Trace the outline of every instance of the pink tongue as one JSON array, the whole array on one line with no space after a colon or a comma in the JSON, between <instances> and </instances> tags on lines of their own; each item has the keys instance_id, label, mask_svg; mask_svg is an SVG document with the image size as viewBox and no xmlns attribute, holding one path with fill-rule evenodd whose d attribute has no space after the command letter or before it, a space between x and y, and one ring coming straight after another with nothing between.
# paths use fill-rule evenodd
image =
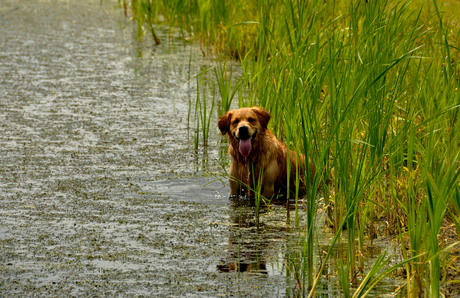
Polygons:
<instances>
[{"instance_id":1,"label":"pink tongue","mask_svg":"<svg viewBox=\"0 0 460 298\"><path fill-rule=\"evenodd\" d=\"M250 138L243 140L244 139L240 139L239 144L239 151L243 157L245 157L249 156L250 153L252 148L251 142L251 138Z\"/></svg>"}]
</instances>

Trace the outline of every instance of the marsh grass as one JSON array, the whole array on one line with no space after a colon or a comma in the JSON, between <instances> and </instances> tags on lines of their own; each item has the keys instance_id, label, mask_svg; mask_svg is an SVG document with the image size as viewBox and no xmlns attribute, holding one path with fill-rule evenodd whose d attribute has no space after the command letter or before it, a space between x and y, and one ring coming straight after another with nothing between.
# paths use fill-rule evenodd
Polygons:
<instances>
[{"instance_id":1,"label":"marsh grass","mask_svg":"<svg viewBox=\"0 0 460 298\"><path fill-rule=\"evenodd\" d=\"M215 68L214 67L214 72L220 95L220 105L221 107L218 112L218 115L221 116L230 110L232 102L240 88L243 81L241 76L237 83L233 83L233 68L232 66L227 74L227 64L218 62Z\"/></svg>"},{"instance_id":2,"label":"marsh grass","mask_svg":"<svg viewBox=\"0 0 460 298\"><path fill-rule=\"evenodd\" d=\"M208 111L207 92L201 92L200 86L204 86L205 74L211 69L204 69L199 75L195 76L197 89L196 95L195 106L195 116L194 114L195 123L194 146L197 150L199 146L200 132L203 140L202 145L204 146L208 146L208 141L210 125L212 118L212 114L214 110L215 104L215 95L212 100L211 105L209 112ZM191 109L191 102L189 102L189 110L188 114L190 115Z\"/></svg>"},{"instance_id":3,"label":"marsh grass","mask_svg":"<svg viewBox=\"0 0 460 298\"><path fill-rule=\"evenodd\" d=\"M263 166L260 170L260 173L256 174L254 170L253 164L251 164L251 169L253 184L254 186L252 190L254 194L255 206L255 219L256 227L259 227L260 212L261 202L267 203L265 204L268 205L266 199L261 195L263 176Z\"/></svg>"},{"instance_id":4,"label":"marsh grass","mask_svg":"<svg viewBox=\"0 0 460 298\"><path fill-rule=\"evenodd\" d=\"M457 243L460 226L459 152L460 134L459 108L460 104L458 59L460 47L460 30L442 16L447 5L435 1L364 1L304 1L298 0L270 1L237 0L230 2L215 0L199 1L189 0L175 5L158 4L155 11L173 26L178 26L202 43L203 54L223 53L241 62L242 75L233 86L233 70L220 62L215 72L222 101L218 114L223 114L238 94L239 106L260 105L271 112L270 129L298 156L307 156L303 174L296 168L296 184L295 201L298 209L298 177L304 176L307 183L305 198L306 219L303 223L295 215L294 226L304 227L303 241L299 243L302 253L298 256L286 258L286 276L299 285L299 295L313 297L324 267L341 235L347 243L347 257L337 269L346 296L363 296L376 286L382 277L393 273L400 265L405 269L407 284L403 287L407 297L429 296L438 297L459 280L458 276L448 276L446 272L458 265L455 255L449 253ZM385 251L370 269L363 267L363 251L379 236L390 236L399 241L398 250L404 261L391 265ZM334 235L320 265L315 261L315 231L323 227L318 226L318 188L321 188L326 210L327 225ZM457 238L444 239L440 236L441 230L452 225ZM356 288L344 286L355 279L359 281ZM196 112L199 108L204 102L197 100ZM206 111L197 117L209 116Z\"/></svg>"}]
</instances>

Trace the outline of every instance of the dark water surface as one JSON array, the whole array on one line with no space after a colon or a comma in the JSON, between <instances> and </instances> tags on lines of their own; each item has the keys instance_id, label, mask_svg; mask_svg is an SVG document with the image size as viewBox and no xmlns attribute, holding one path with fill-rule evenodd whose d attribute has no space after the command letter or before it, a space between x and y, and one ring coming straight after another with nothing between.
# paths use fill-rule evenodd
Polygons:
<instances>
[{"instance_id":1,"label":"dark water surface","mask_svg":"<svg viewBox=\"0 0 460 298\"><path fill-rule=\"evenodd\" d=\"M132 25L128 25L121 9L113 9L117 1L70 1L2 0L0 8L0 294L11 296L158 296L216 297L237 296L283 297L290 293L297 285L286 277L285 261L298 241L297 232L288 232L285 223L285 211L281 206L269 214L262 215L260 229L254 228L253 209L227 198L229 191L221 164L228 164L224 143L213 121L208 148L193 150L193 130L188 129L188 106L196 97L195 81L187 82L203 68L213 63L200 57L199 50L174 43L154 47L149 40L139 44L134 38ZM336 282L320 286L324 296L335 297Z\"/></svg>"}]
</instances>

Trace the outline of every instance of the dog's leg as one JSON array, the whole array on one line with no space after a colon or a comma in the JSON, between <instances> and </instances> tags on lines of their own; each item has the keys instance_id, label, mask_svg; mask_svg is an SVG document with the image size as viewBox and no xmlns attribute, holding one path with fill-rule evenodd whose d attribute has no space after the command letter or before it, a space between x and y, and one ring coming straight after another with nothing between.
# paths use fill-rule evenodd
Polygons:
<instances>
[{"instance_id":1,"label":"dog's leg","mask_svg":"<svg viewBox=\"0 0 460 298\"><path fill-rule=\"evenodd\" d=\"M230 191L230 195L235 196L235 195L239 195L239 191L238 191L240 187L238 182L241 178L240 175L237 170L237 166L234 165L238 162L232 157L231 159L231 163L229 173L229 179Z\"/></svg>"},{"instance_id":2,"label":"dog's leg","mask_svg":"<svg viewBox=\"0 0 460 298\"><path fill-rule=\"evenodd\" d=\"M275 186L276 176L279 172L279 170L276 162L270 162L263 170L263 178L261 192L262 196L266 197L267 198L271 198L275 193Z\"/></svg>"},{"instance_id":3,"label":"dog's leg","mask_svg":"<svg viewBox=\"0 0 460 298\"><path fill-rule=\"evenodd\" d=\"M262 196L269 199L273 196L275 192L274 189L274 185L272 184L265 184L264 186L263 184L262 195Z\"/></svg>"},{"instance_id":4,"label":"dog's leg","mask_svg":"<svg viewBox=\"0 0 460 298\"><path fill-rule=\"evenodd\" d=\"M230 186L230 195L234 196L237 195L238 195L238 183L235 181L233 176L230 176L229 182Z\"/></svg>"}]
</instances>

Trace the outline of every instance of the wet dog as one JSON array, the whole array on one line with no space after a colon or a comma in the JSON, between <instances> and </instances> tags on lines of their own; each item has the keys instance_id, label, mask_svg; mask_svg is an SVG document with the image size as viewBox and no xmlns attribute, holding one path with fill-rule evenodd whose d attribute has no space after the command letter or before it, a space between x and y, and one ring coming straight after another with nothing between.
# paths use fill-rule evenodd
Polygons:
<instances>
[{"instance_id":1,"label":"wet dog","mask_svg":"<svg viewBox=\"0 0 460 298\"><path fill-rule=\"evenodd\" d=\"M287 186L287 149L285 145L275 137L273 133L267 128L270 118L270 114L264 109L257 107L253 107L229 111L219 119L218 126L223 135L227 134L229 145L228 151L231 157L231 163L229 172L231 195L253 195L251 189L256 189L253 187L259 186L263 196L268 198L278 194L286 194L289 190L294 191L296 175L296 164L298 164L301 181L301 189L305 189L305 182L303 176L305 164L305 158L301 155L299 159L294 152L290 152L290 161L291 165L290 182ZM261 185L257 185L260 177Z\"/></svg>"}]
</instances>

